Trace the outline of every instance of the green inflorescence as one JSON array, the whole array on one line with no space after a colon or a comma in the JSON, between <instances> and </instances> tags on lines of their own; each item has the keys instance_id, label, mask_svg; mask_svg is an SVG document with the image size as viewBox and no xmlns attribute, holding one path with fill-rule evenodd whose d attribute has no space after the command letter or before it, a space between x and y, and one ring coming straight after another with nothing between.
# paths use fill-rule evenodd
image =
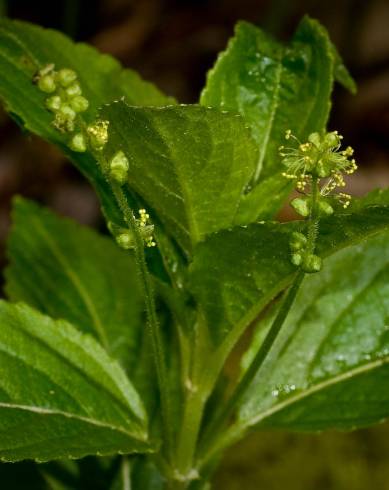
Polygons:
<instances>
[{"instance_id":1,"label":"green inflorescence","mask_svg":"<svg viewBox=\"0 0 389 490\"><path fill-rule=\"evenodd\" d=\"M136 220L143 240L146 246L150 248L157 246L153 236L154 226L150 222L150 217L145 209L139 209L139 218ZM120 227L116 225L111 222L108 226L113 236L115 237L116 241L120 247L127 250L135 248L135 239L131 231L125 228Z\"/></svg>"},{"instance_id":2,"label":"green inflorescence","mask_svg":"<svg viewBox=\"0 0 389 490\"><path fill-rule=\"evenodd\" d=\"M45 101L46 108L54 114L53 126L59 131L71 135L67 145L73 151L81 153L85 152L89 149L92 153L102 151L109 140L109 121L98 119L87 126L79 116L89 108L89 102L82 94L82 89L78 81L77 73L69 68L63 68L57 71L54 64L49 64L39 70L34 80L40 90L49 95ZM108 177L115 184L124 185L128 178L129 162L123 151L119 150L112 157L104 169ZM150 217L145 209L139 209L139 217L136 221L144 244L148 247L154 247L156 243L153 236L154 227L150 222ZM135 240L130 230L115 226L111 224L110 229L120 247L131 250L135 245Z\"/></svg>"},{"instance_id":3,"label":"green inflorescence","mask_svg":"<svg viewBox=\"0 0 389 490\"><path fill-rule=\"evenodd\" d=\"M77 114L86 111L89 106L88 100L82 96L82 91L75 71L68 68L64 68L57 71L54 64L48 64L40 70L35 78L38 88L42 91L50 95L46 100L46 106L54 115L53 125L60 131L71 133L75 131Z\"/></svg>"},{"instance_id":4,"label":"green inflorescence","mask_svg":"<svg viewBox=\"0 0 389 490\"><path fill-rule=\"evenodd\" d=\"M320 134L316 132L309 135L307 142L302 143L288 130L284 138L293 142L294 146L280 146L280 152L282 162L286 169L283 176L296 182L296 189L300 195L292 200L290 204L297 213L308 221L308 236L301 233L293 233L290 240L291 261L296 267L300 267L305 272L317 272L321 270L322 264L321 258L314 254L315 243L319 218L325 216L331 216L334 212L333 203L338 200L345 209L350 205L351 196L342 192L335 193L335 189L345 187L344 174L351 175L357 168L356 161L352 158L353 150L350 146L341 151L341 142L343 138L337 131Z\"/></svg>"}]
</instances>

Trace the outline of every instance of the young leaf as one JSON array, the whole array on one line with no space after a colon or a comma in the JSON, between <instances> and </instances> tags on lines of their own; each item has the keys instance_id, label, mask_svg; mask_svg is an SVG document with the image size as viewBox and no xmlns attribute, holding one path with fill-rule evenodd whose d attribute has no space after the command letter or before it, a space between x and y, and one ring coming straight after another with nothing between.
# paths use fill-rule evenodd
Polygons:
<instances>
[{"instance_id":1,"label":"young leaf","mask_svg":"<svg viewBox=\"0 0 389 490\"><path fill-rule=\"evenodd\" d=\"M239 115L222 114L218 111L194 105L188 106L175 106L163 108L143 108L131 107L121 101L103 107L101 114L102 118L110 121L109 129L110 133L109 141L105 149L106 157L110 160L119 147L125 153L129 162L129 184L146 202L149 206L157 211L160 218L185 250L189 253L193 245L202 240L206 235L232 225L244 190L252 175L257 157L257 150L248 130Z\"/></svg>"},{"instance_id":2,"label":"young leaf","mask_svg":"<svg viewBox=\"0 0 389 490\"><path fill-rule=\"evenodd\" d=\"M66 457L78 458L90 454L108 454L121 452L149 451L146 416L138 395L117 363L113 361L92 337L81 333L68 323L51 319L22 304L12 304L2 301L0 307L0 461L17 461L28 458L44 461Z\"/></svg>"},{"instance_id":3,"label":"young leaf","mask_svg":"<svg viewBox=\"0 0 389 490\"><path fill-rule=\"evenodd\" d=\"M138 283L135 264L131 257L125 253L110 239L67 219L60 218L51 212L29 201L19 198L14 202L13 217L13 225L9 236L7 253L10 263L5 272L6 282L5 290L11 301L22 301L53 317L67 320L84 332L93 334L113 357L119 359L124 367L132 372L138 363L138 349L144 329L142 314L144 306Z\"/></svg>"},{"instance_id":4,"label":"young leaf","mask_svg":"<svg viewBox=\"0 0 389 490\"><path fill-rule=\"evenodd\" d=\"M243 428L253 425L301 430L353 429L381 421L389 415L389 393L386 388L389 380L389 266L388 233L386 232L363 243L339 252L327 259L322 274L306 277L297 299L285 323L282 334L276 342L268 358L247 392L241 407L238 425ZM261 343L260 333L252 345L246 359L246 365Z\"/></svg>"},{"instance_id":5,"label":"young leaf","mask_svg":"<svg viewBox=\"0 0 389 490\"><path fill-rule=\"evenodd\" d=\"M94 119L98 108L104 103L124 97L130 104L144 106L173 104L175 100L164 95L153 85L144 81L134 72L127 69L123 70L117 61L107 55L100 54L93 48L85 44L76 44L61 33L22 22L1 18L0 23L0 70L2 74L0 81L0 96L9 112L17 117L24 125L26 129L57 145L73 162L94 186L101 199L106 216L112 220L119 220L120 214L111 192L92 156L88 153L78 153L70 150L68 146L68 137L56 130L52 124L53 115L46 109L45 100L47 96L33 82L34 75L40 69L49 64L54 63L58 69L70 68L76 71L84 95L89 103L89 108L82 116L87 123Z\"/></svg>"},{"instance_id":6,"label":"young leaf","mask_svg":"<svg viewBox=\"0 0 389 490\"><path fill-rule=\"evenodd\" d=\"M296 270L290 261L289 240L291 231L302 231L303 222L297 221L289 224L266 223L234 228L228 231L222 231L210 237L196 248L191 269L191 285L193 292L205 315L210 329L210 333L216 345L224 341L233 344L236 338L270 301L290 283ZM381 232L389 228L389 206L377 206L369 205L365 207L356 204L356 212L340 214L320 221L317 254L324 257L333 253L339 249L361 241L370 235Z\"/></svg>"},{"instance_id":7,"label":"young leaf","mask_svg":"<svg viewBox=\"0 0 389 490\"><path fill-rule=\"evenodd\" d=\"M246 224L260 217L267 218L273 214L284 201L290 190L290 186L281 175L281 168L278 148L284 141L285 130L291 129L298 138L304 141L311 132L324 130L330 110L330 98L333 86L334 72L337 79L351 89L352 80L330 40L325 29L315 20L305 17L302 21L289 45L284 45L274 40L260 29L246 22L237 23L235 35L231 40L225 52L220 55L214 68L209 72L206 86L201 96L201 104L240 113L249 125L259 148L259 156L252 182L253 190L245 196L241 203L238 215L239 223Z\"/></svg>"}]
</instances>

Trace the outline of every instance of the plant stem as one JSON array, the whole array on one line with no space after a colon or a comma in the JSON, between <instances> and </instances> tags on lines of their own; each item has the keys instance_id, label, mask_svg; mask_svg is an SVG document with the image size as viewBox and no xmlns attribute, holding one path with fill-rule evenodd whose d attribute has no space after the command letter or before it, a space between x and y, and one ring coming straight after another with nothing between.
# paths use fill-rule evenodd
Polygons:
<instances>
[{"instance_id":1,"label":"plant stem","mask_svg":"<svg viewBox=\"0 0 389 490\"><path fill-rule=\"evenodd\" d=\"M144 243L138 228L135 216L128 204L127 199L120 185L110 182L111 187L118 204L121 210L125 221L130 230L133 234L135 243L135 258L138 266L144 293L147 319L154 357L159 388L161 404L162 420L168 457L171 461L172 435L170 427L170 401L168 395L167 371L164 356L164 352L159 323L156 311L153 288L148 269L144 249Z\"/></svg>"},{"instance_id":2,"label":"plant stem","mask_svg":"<svg viewBox=\"0 0 389 490\"><path fill-rule=\"evenodd\" d=\"M197 320L193 339L193 343L190 366L187 374L187 378L184 382L185 394L185 401L182 420L178 438L175 465L179 477L186 481L186 485L189 485L190 481L199 477L197 470L194 466L195 453L205 404L211 390L211 384L204 366L204 353L208 352L209 348L205 340L206 336L203 320L200 314Z\"/></svg>"},{"instance_id":3,"label":"plant stem","mask_svg":"<svg viewBox=\"0 0 389 490\"><path fill-rule=\"evenodd\" d=\"M205 448L212 440L228 421L237 405L240 401L246 390L251 383L267 356L277 337L295 299L300 286L304 277L304 274L301 270L297 275L288 292L266 336L264 341L249 367L239 382L231 396L226 403L217 413L205 431L202 440L202 444L200 449L201 454L201 447Z\"/></svg>"},{"instance_id":4,"label":"plant stem","mask_svg":"<svg viewBox=\"0 0 389 490\"><path fill-rule=\"evenodd\" d=\"M211 442L228 421L232 415L234 410L261 367L276 339L293 304L305 275L301 269L297 274L294 281L289 289L281 306L260 348L249 367L235 388L233 393L224 406L219 409L205 430L200 443L200 454ZM312 254L315 250L318 229L318 205L319 189L318 178L314 177L312 181L312 193L311 208L308 220L308 237L307 252Z\"/></svg>"},{"instance_id":5,"label":"plant stem","mask_svg":"<svg viewBox=\"0 0 389 490\"><path fill-rule=\"evenodd\" d=\"M193 391L189 392L185 401L185 405L177 451L175 465L182 478L186 478L188 482L192 479L197 477L197 475L190 475L191 471L195 471L193 464L197 440L203 413L204 403L204 398L200 392Z\"/></svg>"},{"instance_id":6,"label":"plant stem","mask_svg":"<svg viewBox=\"0 0 389 490\"><path fill-rule=\"evenodd\" d=\"M136 219L121 185L113 181L109 176L109 166L107 161L100 151L98 152L90 148L91 153L100 166L103 175L115 198L125 222L134 236L134 249L135 259L140 277L145 299L145 306L148 326L156 372L161 406L161 415L167 459L170 465L172 464L173 442L173 436L171 428L171 424L173 420L169 397L168 377L164 354L164 350L160 327L155 304L154 291L147 264L144 248L144 243ZM79 122L84 133L87 135L87 126L84 120L80 117Z\"/></svg>"},{"instance_id":7,"label":"plant stem","mask_svg":"<svg viewBox=\"0 0 389 490\"><path fill-rule=\"evenodd\" d=\"M314 177L312 180L312 193L311 208L309 217L308 222L308 234L307 238L308 240L307 249L308 253L314 253L316 244L316 240L318 231L318 195L319 191L318 178Z\"/></svg>"}]
</instances>

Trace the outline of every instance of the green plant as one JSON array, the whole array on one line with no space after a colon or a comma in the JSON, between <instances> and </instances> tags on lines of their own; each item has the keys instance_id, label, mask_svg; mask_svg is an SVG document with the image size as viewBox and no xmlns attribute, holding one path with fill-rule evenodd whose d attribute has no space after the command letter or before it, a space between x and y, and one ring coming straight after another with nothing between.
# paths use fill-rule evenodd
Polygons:
<instances>
[{"instance_id":1,"label":"green plant","mask_svg":"<svg viewBox=\"0 0 389 490\"><path fill-rule=\"evenodd\" d=\"M315 20L304 18L288 46L278 43L249 23L239 23L234 37L209 74L199 105L180 105L107 56L84 44L74 44L61 34L24 23L0 20L0 94L8 111L22 127L57 145L96 188L113 241L21 198L15 199L6 273L6 292L10 302L0 303L0 459L8 463L28 459L48 464L24 466L30 487L60 489L198 489L205 488L224 450L251 430L265 428L314 431L335 428L347 430L379 422L388 417L389 305L388 255L389 195L385 189L354 200L336 189L345 185L343 176L356 170L351 148L342 149L339 134L325 131L334 80L355 92L355 86L325 30ZM304 219L284 224L272 220L295 186L300 195L290 203ZM234 375L227 376L224 368L246 331L253 335ZM1 464L5 482L12 470Z\"/></svg>"}]
</instances>

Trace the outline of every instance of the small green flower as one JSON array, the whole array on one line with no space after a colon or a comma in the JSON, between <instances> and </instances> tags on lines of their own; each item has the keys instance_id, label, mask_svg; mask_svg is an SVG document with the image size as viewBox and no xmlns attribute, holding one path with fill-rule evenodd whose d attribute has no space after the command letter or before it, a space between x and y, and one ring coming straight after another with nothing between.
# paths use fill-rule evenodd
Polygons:
<instances>
[{"instance_id":1,"label":"small green flower","mask_svg":"<svg viewBox=\"0 0 389 490\"><path fill-rule=\"evenodd\" d=\"M109 121L105 120L97 120L93 125L88 126L87 130L90 140L90 142L94 149L101 151L104 147L108 140L108 133Z\"/></svg>"},{"instance_id":2,"label":"small green flower","mask_svg":"<svg viewBox=\"0 0 389 490\"><path fill-rule=\"evenodd\" d=\"M333 202L337 199L346 209L350 203L351 196L342 192L333 194L336 188L345 188L344 174L352 174L357 168L356 161L352 158L353 152L351 147L341 150L342 136L336 131L322 134L315 132L309 135L307 142L302 143L288 130L285 135L286 140L292 140L293 144L289 147L281 146L279 151L286 170L283 174L285 178L295 180L296 184L296 190L303 196L294 198L290 204L299 215L307 219L308 227L307 238L303 234L293 233L290 240L290 248L292 252L291 261L295 266L307 273L320 272L322 265L322 259L314 254L315 244L320 217L329 216L334 213Z\"/></svg>"},{"instance_id":3,"label":"small green flower","mask_svg":"<svg viewBox=\"0 0 389 490\"><path fill-rule=\"evenodd\" d=\"M60 96L56 95L53 95L53 96L47 98L46 101L46 106L50 111L55 112L59 110L62 104L62 100Z\"/></svg>"},{"instance_id":4,"label":"small green flower","mask_svg":"<svg viewBox=\"0 0 389 490\"><path fill-rule=\"evenodd\" d=\"M57 76L58 83L63 87L65 88L70 86L71 84L77 80L77 75L75 71L71 69L67 68L63 68L58 71Z\"/></svg>"},{"instance_id":5,"label":"small green flower","mask_svg":"<svg viewBox=\"0 0 389 490\"><path fill-rule=\"evenodd\" d=\"M350 159L354 152L350 146L344 150L340 151L342 136L335 131L321 135L318 132L310 134L306 143L301 143L289 130L286 134L286 139L293 139L296 143L295 147L280 146L280 155L283 157L282 162L288 169L283 175L288 178L296 178L308 176L319 178L327 178L339 173L353 173L357 167L354 159Z\"/></svg>"},{"instance_id":6,"label":"small green flower","mask_svg":"<svg viewBox=\"0 0 389 490\"><path fill-rule=\"evenodd\" d=\"M304 249L307 244L307 237L303 234L299 232L292 232L289 244L292 251L299 251L303 249Z\"/></svg>"},{"instance_id":7,"label":"small green flower","mask_svg":"<svg viewBox=\"0 0 389 490\"><path fill-rule=\"evenodd\" d=\"M87 144L85 136L81 133L76 133L72 138L69 144L69 146L73 151L80 152L85 152L87 149Z\"/></svg>"},{"instance_id":8,"label":"small green flower","mask_svg":"<svg viewBox=\"0 0 389 490\"><path fill-rule=\"evenodd\" d=\"M294 198L290 203L294 210L300 215L304 217L308 217L310 213L310 206L309 199L307 198Z\"/></svg>"},{"instance_id":9,"label":"small green flower","mask_svg":"<svg viewBox=\"0 0 389 490\"><path fill-rule=\"evenodd\" d=\"M148 214L145 209L139 209L139 217L136 221L141 236L144 243L146 247L155 247L156 243L153 237L154 226L148 222L150 218ZM121 248L127 249L131 249L135 247L135 241L133 235L130 230L121 227L111 222L107 225L109 229L114 236L116 241Z\"/></svg>"},{"instance_id":10,"label":"small green flower","mask_svg":"<svg viewBox=\"0 0 389 490\"><path fill-rule=\"evenodd\" d=\"M75 82L65 89L65 93L70 97L74 97L82 94L82 91L80 86L79 83Z\"/></svg>"},{"instance_id":11,"label":"small green flower","mask_svg":"<svg viewBox=\"0 0 389 490\"><path fill-rule=\"evenodd\" d=\"M128 232L124 232L126 233L121 233L115 237L116 241L120 247L126 250L133 248L134 248L134 240L132 234Z\"/></svg>"},{"instance_id":12,"label":"small green flower","mask_svg":"<svg viewBox=\"0 0 389 490\"><path fill-rule=\"evenodd\" d=\"M319 272L322 268L322 259L318 256L314 254L308 254L303 258L302 263L302 270L307 273L314 273Z\"/></svg>"},{"instance_id":13,"label":"small green flower","mask_svg":"<svg viewBox=\"0 0 389 490\"><path fill-rule=\"evenodd\" d=\"M129 167L129 162L123 151L118 151L113 157L110 162L110 175L114 180L120 184L124 184L127 180Z\"/></svg>"},{"instance_id":14,"label":"small green flower","mask_svg":"<svg viewBox=\"0 0 389 490\"><path fill-rule=\"evenodd\" d=\"M41 76L38 81L38 86L40 90L46 93L51 93L55 92L56 88L56 84L53 75L49 74L43 76Z\"/></svg>"},{"instance_id":15,"label":"small green flower","mask_svg":"<svg viewBox=\"0 0 389 490\"><path fill-rule=\"evenodd\" d=\"M89 104L88 100L84 97L80 95L75 95L70 101L70 105L73 110L77 113L85 112L88 108Z\"/></svg>"}]
</instances>

